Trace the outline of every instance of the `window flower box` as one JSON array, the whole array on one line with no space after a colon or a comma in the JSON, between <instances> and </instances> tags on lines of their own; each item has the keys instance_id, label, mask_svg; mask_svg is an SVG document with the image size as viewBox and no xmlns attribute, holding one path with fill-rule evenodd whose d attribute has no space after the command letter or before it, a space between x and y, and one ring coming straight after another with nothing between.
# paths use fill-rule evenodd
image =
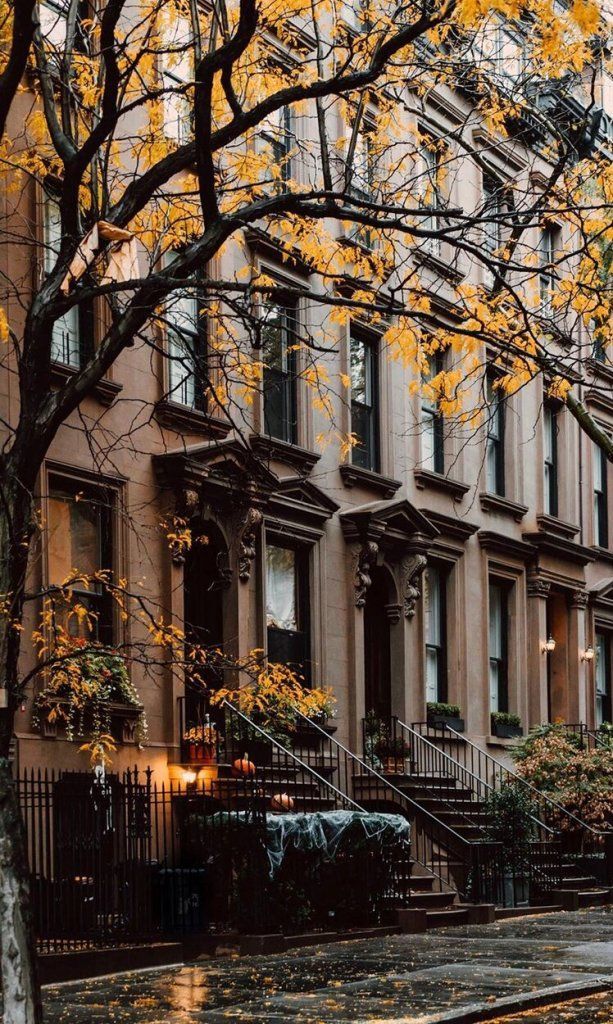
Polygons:
<instances>
[{"instance_id":1,"label":"window flower box","mask_svg":"<svg viewBox=\"0 0 613 1024\"><path fill-rule=\"evenodd\" d=\"M465 724L464 720L461 716L461 711L459 705L453 705L440 702L427 703L427 724L432 727L443 729L447 726L457 732L463 733L465 729Z\"/></svg>"},{"instance_id":2,"label":"window flower box","mask_svg":"<svg viewBox=\"0 0 613 1024\"><path fill-rule=\"evenodd\" d=\"M493 712L491 715L491 722L492 734L497 737L503 739L512 739L521 737L523 734L520 717L514 714L503 712Z\"/></svg>"}]
</instances>

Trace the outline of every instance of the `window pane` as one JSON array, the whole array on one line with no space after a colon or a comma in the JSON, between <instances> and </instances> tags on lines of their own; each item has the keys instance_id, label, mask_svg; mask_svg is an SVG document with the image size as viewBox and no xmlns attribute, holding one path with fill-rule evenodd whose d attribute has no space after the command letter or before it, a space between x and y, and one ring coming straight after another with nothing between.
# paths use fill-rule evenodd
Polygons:
<instances>
[{"instance_id":1,"label":"window pane","mask_svg":"<svg viewBox=\"0 0 613 1024\"><path fill-rule=\"evenodd\" d=\"M267 626L287 630L298 630L298 623L296 565L296 552L292 549L285 548L274 545L266 545L266 590Z\"/></svg>"},{"instance_id":2,"label":"window pane","mask_svg":"<svg viewBox=\"0 0 613 1024\"><path fill-rule=\"evenodd\" d=\"M428 567L424 577L424 583L426 642L440 647L442 633L441 624L441 582L439 570L434 567Z\"/></svg>"},{"instance_id":3,"label":"window pane","mask_svg":"<svg viewBox=\"0 0 613 1024\"><path fill-rule=\"evenodd\" d=\"M79 309L75 306L56 320L52 327L51 357L54 362L59 362L69 366L80 366L79 321ZM43 260L45 272L50 273L54 266L61 247L62 234L59 204L49 197L45 197L43 211L43 232L44 254Z\"/></svg>"},{"instance_id":4,"label":"window pane","mask_svg":"<svg viewBox=\"0 0 613 1024\"><path fill-rule=\"evenodd\" d=\"M198 300L195 291L181 291L173 295L167 308L169 372L169 396L172 401L192 407L196 404L196 353L198 342Z\"/></svg>"},{"instance_id":5,"label":"window pane","mask_svg":"<svg viewBox=\"0 0 613 1024\"><path fill-rule=\"evenodd\" d=\"M489 635L490 657L495 658L501 658L503 653L502 634L503 627L502 614L502 595L500 587L496 586L490 586L489 595L490 612L489 619Z\"/></svg>"},{"instance_id":6,"label":"window pane","mask_svg":"<svg viewBox=\"0 0 613 1024\"><path fill-rule=\"evenodd\" d=\"M431 412L424 410L422 413L421 436L422 466L426 469L433 471L435 470L435 422L434 417Z\"/></svg>"},{"instance_id":7,"label":"window pane","mask_svg":"<svg viewBox=\"0 0 613 1024\"><path fill-rule=\"evenodd\" d=\"M500 674L500 663L494 659L490 659L490 712L499 711Z\"/></svg>"},{"instance_id":8,"label":"window pane","mask_svg":"<svg viewBox=\"0 0 613 1024\"><path fill-rule=\"evenodd\" d=\"M352 401L370 405L371 399L371 386L368 362L367 346L361 338L352 336L350 340L350 360L351 394Z\"/></svg>"},{"instance_id":9,"label":"window pane","mask_svg":"<svg viewBox=\"0 0 613 1024\"><path fill-rule=\"evenodd\" d=\"M429 702L437 702L439 699L439 663L440 653L436 648L426 647L426 700Z\"/></svg>"}]
</instances>

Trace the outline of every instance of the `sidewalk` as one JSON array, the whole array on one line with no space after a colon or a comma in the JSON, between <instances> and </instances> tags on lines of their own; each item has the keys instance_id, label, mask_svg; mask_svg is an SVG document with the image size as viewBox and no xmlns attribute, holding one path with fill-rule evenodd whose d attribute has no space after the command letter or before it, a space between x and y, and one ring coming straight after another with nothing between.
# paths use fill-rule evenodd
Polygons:
<instances>
[{"instance_id":1,"label":"sidewalk","mask_svg":"<svg viewBox=\"0 0 613 1024\"><path fill-rule=\"evenodd\" d=\"M44 989L48 1024L88 1024L99 1021L127 1024L342 1024L374 1021L401 1024L437 1024L487 1019L604 990L613 985L613 911L607 908L504 921L495 925L452 928L429 933L364 940L298 949L287 954L209 961L193 965L119 975Z\"/></svg>"}]
</instances>

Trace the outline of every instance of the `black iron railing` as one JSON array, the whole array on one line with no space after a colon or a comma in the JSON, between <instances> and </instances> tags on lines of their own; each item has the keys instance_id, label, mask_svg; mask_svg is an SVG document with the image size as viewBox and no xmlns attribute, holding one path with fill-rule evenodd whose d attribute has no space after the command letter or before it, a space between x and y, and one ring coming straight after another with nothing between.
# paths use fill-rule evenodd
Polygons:
<instances>
[{"instance_id":1,"label":"black iron railing","mask_svg":"<svg viewBox=\"0 0 613 1024\"><path fill-rule=\"evenodd\" d=\"M561 723L555 727L560 728L567 732L572 736L576 738L579 744L582 749L593 749L600 748L605 749L613 746L613 733L607 730L592 730L587 727L585 723Z\"/></svg>"},{"instance_id":2,"label":"black iron railing","mask_svg":"<svg viewBox=\"0 0 613 1024\"><path fill-rule=\"evenodd\" d=\"M484 785L490 791L499 792L506 787L512 786L523 795L530 807L533 820L538 824L537 840L545 841L554 836L561 846L562 856L568 855L589 858L592 871L599 880L605 882L613 876L613 833L607 829L597 829L544 793L448 725L434 726L428 723L413 723L412 729L399 721L400 727L408 734L417 735L435 745L437 740L454 739L453 755L449 755L451 773L460 778L467 778L466 773L480 781L481 791Z\"/></svg>"},{"instance_id":3,"label":"black iron railing","mask_svg":"<svg viewBox=\"0 0 613 1024\"><path fill-rule=\"evenodd\" d=\"M302 758L332 778L337 788L359 801L363 807L402 814L412 822L411 855L414 861L434 877L434 890L445 892L456 891L463 901L504 903L504 861L502 844L482 839L469 839L458 830L429 811L384 775L383 771L349 750L318 723L298 713L298 719L302 726L295 740Z\"/></svg>"}]
</instances>

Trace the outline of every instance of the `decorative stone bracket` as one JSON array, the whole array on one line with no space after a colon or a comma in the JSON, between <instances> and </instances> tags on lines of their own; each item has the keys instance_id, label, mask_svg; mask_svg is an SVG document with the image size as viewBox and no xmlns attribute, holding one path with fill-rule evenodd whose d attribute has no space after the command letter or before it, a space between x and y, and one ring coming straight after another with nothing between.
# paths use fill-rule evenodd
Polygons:
<instances>
[{"instance_id":1,"label":"decorative stone bracket","mask_svg":"<svg viewBox=\"0 0 613 1024\"><path fill-rule=\"evenodd\" d=\"M422 574L427 564L427 559L425 555L420 553L415 553L403 558L401 568L402 573L403 607L405 618L409 619L414 616L417 602L421 595L420 583Z\"/></svg>"},{"instance_id":2,"label":"decorative stone bracket","mask_svg":"<svg viewBox=\"0 0 613 1024\"><path fill-rule=\"evenodd\" d=\"M379 547L375 541L366 541L362 546L358 554L355 577L355 590L356 594L355 603L356 607L361 608L365 606L367 592L372 582L372 570L376 563Z\"/></svg>"},{"instance_id":3,"label":"decorative stone bracket","mask_svg":"<svg viewBox=\"0 0 613 1024\"><path fill-rule=\"evenodd\" d=\"M244 583L250 580L252 564L256 555L256 541L257 533L263 521L263 514L260 509L250 506L243 515L239 529L238 574L240 581Z\"/></svg>"}]
</instances>

